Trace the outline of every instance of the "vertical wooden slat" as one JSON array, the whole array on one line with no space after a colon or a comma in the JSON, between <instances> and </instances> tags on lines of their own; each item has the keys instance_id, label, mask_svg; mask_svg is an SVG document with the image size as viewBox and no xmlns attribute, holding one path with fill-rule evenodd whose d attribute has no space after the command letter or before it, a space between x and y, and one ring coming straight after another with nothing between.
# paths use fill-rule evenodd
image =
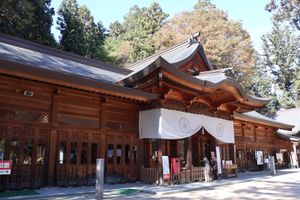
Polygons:
<instances>
[{"instance_id":1,"label":"vertical wooden slat","mask_svg":"<svg viewBox=\"0 0 300 200\"><path fill-rule=\"evenodd\" d=\"M48 169L48 173L47 182L49 186L50 186L54 185L55 179L55 169L57 164L56 159L57 161L57 147L58 135L57 131L58 105L58 97L56 93L53 93L52 100L51 119L51 128L49 140L49 152Z\"/></svg>"},{"instance_id":2,"label":"vertical wooden slat","mask_svg":"<svg viewBox=\"0 0 300 200\"><path fill-rule=\"evenodd\" d=\"M106 129L106 114L107 108L106 103L103 103L101 104L100 119L101 117L100 122L101 125L100 128L103 133Z\"/></svg>"},{"instance_id":3,"label":"vertical wooden slat","mask_svg":"<svg viewBox=\"0 0 300 200\"><path fill-rule=\"evenodd\" d=\"M39 129L37 128L35 128L34 131L33 149L32 161L31 176L31 187L33 188L35 187L35 183L38 175L37 166L36 162L37 160L37 147L39 139Z\"/></svg>"}]
</instances>

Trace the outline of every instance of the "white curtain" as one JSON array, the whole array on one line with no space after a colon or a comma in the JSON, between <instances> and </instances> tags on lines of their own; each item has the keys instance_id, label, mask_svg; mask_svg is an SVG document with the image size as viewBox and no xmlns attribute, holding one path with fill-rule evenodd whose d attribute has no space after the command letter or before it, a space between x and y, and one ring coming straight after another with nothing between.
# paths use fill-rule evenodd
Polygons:
<instances>
[{"instance_id":1,"label":"white curtain","mask_svg":"<svg viewBox=\"0 0 300 200\"><path fill-rule=\"evenodd\" d=\"M207 116L198 114L189 113L173 110L164 109L160 108L161 109L157 109L142 111L140 111L139 116L139 132L140 138L165 139L180 139L188 137L198 132L202 127L206 129L211 135L222 142L227 143L234 143L234 132L233 121L226 120Z\"/></svg>"}]
</instances>

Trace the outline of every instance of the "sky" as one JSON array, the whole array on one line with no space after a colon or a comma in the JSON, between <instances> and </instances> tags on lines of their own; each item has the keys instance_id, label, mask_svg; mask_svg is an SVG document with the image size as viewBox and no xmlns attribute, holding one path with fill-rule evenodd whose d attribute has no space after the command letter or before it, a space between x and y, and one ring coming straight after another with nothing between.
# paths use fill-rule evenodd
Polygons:
<instances>
[{"instance_id":1,"label":"sky","mask_svg":"<svg viewBox=\"0 0 300 200\"><path fill-rule=\"evenodd\" d=\"M241 21L244 29L246 29L250 34L255 49L259 51L261 50L261 36L266 33L271 31L272 25L271 18L271 14L264 10L265 5L270 0L211 0L211 2L224 11L227 12L229 18L236 21ZM87 5L95 19L95 22L102 21L105 28L109 28L110 23L116 21L123 22L123 16L127 14L129 10L132 6L137 5L140 7L149 7L154 0L76 0L81 5ZM183 11L191 11L198 0L156 0L161 6L164 12L168 13L170 15L168 19ZM56 27L56 20L57 16L55 14L52 29L56 39L59 37L59 32ZM54 7L56 14L62 0L52 0L52 6ZM200 30L195 30L196 32Z\"/></svg>"}]
</instances>

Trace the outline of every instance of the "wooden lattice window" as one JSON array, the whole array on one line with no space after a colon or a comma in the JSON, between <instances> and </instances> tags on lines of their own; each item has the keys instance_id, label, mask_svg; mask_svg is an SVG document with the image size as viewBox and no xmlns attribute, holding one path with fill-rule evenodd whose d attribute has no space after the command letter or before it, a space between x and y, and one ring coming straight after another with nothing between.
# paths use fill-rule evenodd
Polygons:
<instances>
[{"instance_id":1,"label":"wooden lattice window","mask_svg":"<svg viewBox=\"0 0 300 200\"><path fill-rule=\"evenodd\" d=\"M0 108L0 121L13 121L28 122L32 122L44 124L49 124L49 114L47 113L33 111L29 111L18 109L12 109L4 108Z\"/></svg>"}]
</instances>

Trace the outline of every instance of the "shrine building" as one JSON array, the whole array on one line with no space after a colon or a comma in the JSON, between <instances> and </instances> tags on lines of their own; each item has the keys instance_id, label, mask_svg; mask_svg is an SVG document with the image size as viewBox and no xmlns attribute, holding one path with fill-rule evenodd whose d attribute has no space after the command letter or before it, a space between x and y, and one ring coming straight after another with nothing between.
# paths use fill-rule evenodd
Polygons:
<instances>
[{"instance_id":1,"label":"shrine building","mask_svg":"<svg viewBox=\"0 0 300 200\"><path fill-rule=\"evenodd\" d=\"M12 160L11 175L0 175L0 190L56 186L95 185L96 158L104 158L106 181L111 181L113 177L120 177L127 182L139 180L144 182L161 184L171 182L183 183L203 180L203 160L206 156L212 165L212 173L217 173L219 177L227 177L248 170L266 170L269 156L274 156L277 169L298 165L297 155L299 138L290 136L278 131L278 129L290 131L294 126L261 115L254 111L267 105L269 100L251 96L232 77L231 69L215 69L206 57L203 47L197 40L197 36L191 36L188 40L135 63L125 68L119 67L6 35L0 33L0 160Z\"/></svg>"}]
</instances>

